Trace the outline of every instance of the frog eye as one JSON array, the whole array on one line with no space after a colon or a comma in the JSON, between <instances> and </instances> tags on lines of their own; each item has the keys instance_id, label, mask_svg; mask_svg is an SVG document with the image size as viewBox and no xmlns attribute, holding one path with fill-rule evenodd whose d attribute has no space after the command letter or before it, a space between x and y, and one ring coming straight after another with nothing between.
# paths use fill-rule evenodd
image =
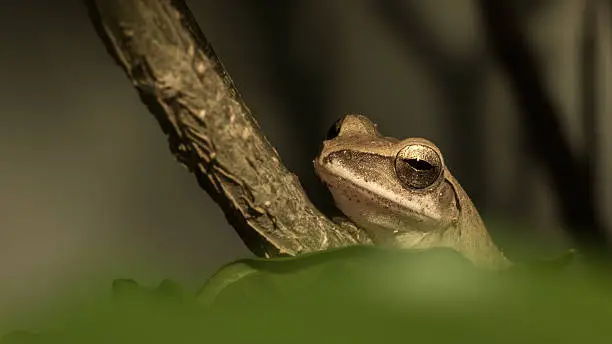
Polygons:
<instances>
[{"instance_id":1,"label":"frog eye","mask_svg":"<svg viewBox=\"0 0 612 344\"><path fill-rule=\"evenodd\" d=\"M343 120L345 119L343 118L341 118L337 120L329 129L326 136L326 140L331 140L335 138L339 135Z\"/></svg>"},{"instance_id":2,"label":"frog eye","mask_svg":"<svg viewBox=\"0 0 612 344\"><path fill-rule=\"evenodd\" d=\"M413 144L405 146L397 155L395 162L395 170L398 178L404 186L413 189L424 189L432 186L438 182L443 170L443 163L442 158L436 150L426 145L420 144Z\"/></svg>"}]
</instances>

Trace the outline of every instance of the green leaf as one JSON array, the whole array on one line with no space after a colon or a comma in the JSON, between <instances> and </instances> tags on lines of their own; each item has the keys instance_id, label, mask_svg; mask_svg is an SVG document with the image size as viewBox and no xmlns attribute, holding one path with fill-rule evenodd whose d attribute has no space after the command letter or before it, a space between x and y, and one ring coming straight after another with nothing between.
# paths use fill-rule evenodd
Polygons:
<instances>
[{"instance_id":1,"label":"green leaf","mask_svg":"<svg viewBox=\"0 0 612 344\"><path fill-rule=\"evenodd\" d=\"M6 337L4 342L15 343L181 343L366 343L385 342L462 343L547 343L608 343L609 320L612 316L612 281L607 275L595 270L576 275L565 269L573 253L540 262L521 264L502 272L478 269L456 252L449 249L411 250L390 250L372 246L356 246L289 258L271 259L245 259L226 265L208 281L195 298L174 282L164 281L157 287L140 286L133 280L118 280L113 283L113 303L70 313L60 331L32 335L22 331Z\"/></svg>"}]
</instances>

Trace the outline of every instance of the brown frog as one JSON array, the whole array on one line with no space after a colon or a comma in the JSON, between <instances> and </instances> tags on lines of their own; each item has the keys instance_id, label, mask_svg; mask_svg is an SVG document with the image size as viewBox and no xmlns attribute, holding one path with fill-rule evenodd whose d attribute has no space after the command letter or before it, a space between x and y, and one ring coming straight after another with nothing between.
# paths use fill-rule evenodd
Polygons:
<instances>
[{"instance_id":1,"label":"brown frog","mask_svg":"<svg viewBox=\"0 0 612 344\"><path fill-rule=\"evenodd\" d=\"M330 191L338 208L356 225L366 231L376 245L401 248L420 249L435 247L449 247L459 252L478 266L495 269L507 267L512 264L492 241L475 206L445 165L441 151L431 142L422 138L409 138L402 140L380 135L374 123L363 115L348 115L337 123L324 143L321 152L314 162L316 173Z\"/></svg>"}]
</instances>

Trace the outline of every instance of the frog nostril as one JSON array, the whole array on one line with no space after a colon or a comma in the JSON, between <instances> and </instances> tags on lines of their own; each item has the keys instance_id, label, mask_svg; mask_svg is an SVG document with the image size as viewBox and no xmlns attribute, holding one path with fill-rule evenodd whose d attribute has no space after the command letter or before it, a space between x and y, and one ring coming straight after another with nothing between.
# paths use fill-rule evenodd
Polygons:
<instances>
[{"instance_id":1,"label":"frog nostril","mask_svg":"<svg viewBox=\"0 0 612 344\"><path fill-rule=\"evenodd\" d=\"M434 166L427 162L427 161L416 158L414 159L407 159L407 164L416 170L422 171L426 171L430 170L434 168Z\"/></svg>"}]
</instances>

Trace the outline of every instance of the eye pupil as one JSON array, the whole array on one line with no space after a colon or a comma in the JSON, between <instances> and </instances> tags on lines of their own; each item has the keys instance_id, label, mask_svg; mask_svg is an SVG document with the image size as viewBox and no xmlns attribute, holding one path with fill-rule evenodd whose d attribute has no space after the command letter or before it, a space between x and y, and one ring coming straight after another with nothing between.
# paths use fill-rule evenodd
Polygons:
<instances>
[{"instance_id":1,"label":"eye pupil","mask_svg":"<svg viewBox=\"0 0 612 344\"><path fill-rule=\"evenodd\" d=\"M407 159L407 164L416 170L425 171L427 171L433 169L434 167L433 165L424 160L418 159L419 158L416 158L412 159Z\"/></svg>"}]
</instances>

